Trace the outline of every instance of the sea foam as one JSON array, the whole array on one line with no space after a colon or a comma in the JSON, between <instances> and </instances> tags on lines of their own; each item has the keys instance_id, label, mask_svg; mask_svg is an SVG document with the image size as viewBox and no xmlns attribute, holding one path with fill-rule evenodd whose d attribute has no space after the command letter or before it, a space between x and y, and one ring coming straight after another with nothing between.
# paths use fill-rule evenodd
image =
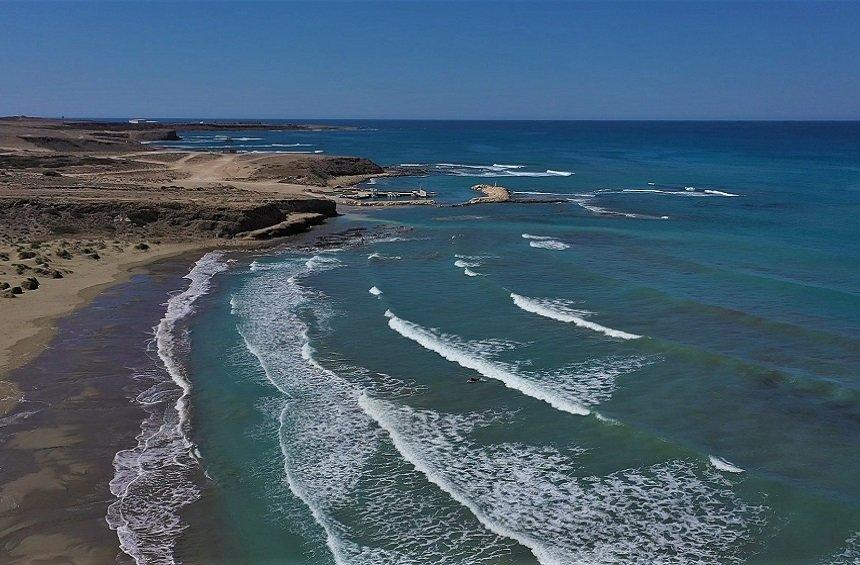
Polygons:
<instances>
[{"instance_id":1,"label":"sea foam","mask_svg":"<svg viewBox=\"0 0 860 565\"><path fill-rule=\"evenodd\" d=\"M114 458L114 475L108 487L116 499L108 508L106 519L110 528L117 532L121 549L138 563L173 563L176 540L185 527L180 518L180 509L199 498L199 490L191 475L197 466L194 446L188 436L188 419L187 398L192 386L181 360L189 347L187 335L179 328L194 311L195 300L209 292L212 277L228 268L220 253L214 252L203 256L185 277L191 281L187 289L168 300L165 313L157 326L153 328L155 350L169 378L162 378L160 374L144 375L155 380L154 384L136 398L147 414L137 438L138 446L117 453Z\"/></svg>"},{"instance_id":2,"label":"sea foam","mask_svg":"<svg viewBox=\"0 0 860 565\"><path fill-rule=\"evenodd\" d=\"M425 561L453 564L467 562L497 561L510 552L512 543L484 529L465 509L455 504L399 457L393 445L356 402L364 391L380 389L397 394L404 384L393 378L347 366L324 367L311 343L309 318L324 326L331 313L328 298L304 286L306 276L338 268L341 264L316 257L309 260L295 256L281 261L283 269L262 272L238 291L234 301L235 315L248 352L255 357L269 382L283 395L278 413L279 437L286 483L295 496L304 503L321 530L320 537L338 564L376 565Z\"/></svg>"},{"instance_id":3,"label":"sea foam","mask_svg":"<svg viewBox=\"0 0 860 565\"><path fill-rule=\"evenodd\" d=\"M627 340L638 339L643 336L609 328L587 320L579 316L572 312L556 308L552 305L537 299L526 297L512 292L510 295L515 305L524 310L545 317L567 323L572 323L579 327L602 333L610 337L618 338Z\"/></svg>"},{"instance_id":4,"label":"sea foam","mask_svg":"<svg viewBox=\"0 0 860 565\"><path fill-rule=\"evenodd\" d=\"M591 411L577 399L568 397L562 393L553 389L550 383L544 383L514 372L503 364L487 359L464 346L451 336L434 332L409 321L398 317L389 310L384 313L388 319L388 326L401 335L436 353L447 360L477 372L488 378L500 381L506 386L533 398L546 402L556 409L576 415L588 415Z\"/></svg>"},{"instance_id":5,"label":"sea foam","mask_svg":"<svg viewBox=\"0 0 860 565\"><path fill-rule=\"evenodd\" d=\"M675 460L644 467L624 469L604 476L579 476L576 458L583 452L575 448L562 452L553 448L514 443L477 443L469 437L475 429L492 425L500 418L492 414L446 414L428 410L419 410L362 395L358 402L391 438L401 455L455 500L470 510L488 530L512 539L530 549L542 564L592 563L740 562L737 551L763 523L764 508L747 504L733 493L730 484L718 474L698 467L695 462Z\"/></svg>"}]
</instances>

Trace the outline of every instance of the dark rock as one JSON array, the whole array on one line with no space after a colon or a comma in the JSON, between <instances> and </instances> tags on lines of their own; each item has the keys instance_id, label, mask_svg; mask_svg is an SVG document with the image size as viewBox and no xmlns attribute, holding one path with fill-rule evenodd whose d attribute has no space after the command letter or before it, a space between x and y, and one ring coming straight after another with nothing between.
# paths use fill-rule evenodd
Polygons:
<instances>
[{"instance_id":1,"label":"dark rock","mask_svg":"<svg viewBox=\"0 0 860 565\"><path fill-rule=\"evenodd\" d=\"M148 244L144 243L139 243L134 246L134 249L142 251L146 251L150 248Z\"/></svg>"},{"instance_id":2,"label":"dark rock","mask_svg":"<svg viewBox=\"0 0 860 565\"><path fill-rule=\"evenodd\" d=\"M38 280L34 277L29 277L23 281L20 285L21 288L25 290L35 290L39 288L40 284Z\"/></svg>"},{"instance_id":3,"label":"dark rock","mask_svg":"<svg viewBox=\"0 0 860 565\"><path fill-rule=\"evenodd\" d=\"M10 288L12 286L7 282L0 282L0 290L6 290Z\"/></svg>"},{"instance_id":4,"label":"dark rock","mask_svg":"<svg viewBox=\"0 0 860 565\"><path fill-rule=\"evenodd\" d=\"M32 258L36 256L36 253L32 251L22 251L18 253L19 259L23 260Z\"/></svg>"},{"instance_id":5,"label":"dark rock","mask_svg":"<svg viewBox=\"0 0 860 565\"><path fill-rule=\"evenodd\" d=\"M21 294L24 292L23 291L22 287L18 286L17 286L10 288L10 292L13 294Z\"/></svg>"}]
</instances>

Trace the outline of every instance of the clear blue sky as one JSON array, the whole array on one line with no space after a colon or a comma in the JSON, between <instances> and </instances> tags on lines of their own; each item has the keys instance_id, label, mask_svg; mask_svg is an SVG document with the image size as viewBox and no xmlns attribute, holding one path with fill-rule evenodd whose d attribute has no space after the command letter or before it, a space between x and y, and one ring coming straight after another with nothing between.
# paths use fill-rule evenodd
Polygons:
<instances>
[{"instance_id":1,"label":"clear blue sky","mask_svg":"<svg viewBox=\"0 0 860 565\"><path fill-rule=\"evenodd\" d=\"M784 119L860 119L860 2L675 3L407 2L375 3L135 2L44 3L34 2L0 2L0 114L107 117L364 118L521 119Z\"/></svg>"}]
</instances>

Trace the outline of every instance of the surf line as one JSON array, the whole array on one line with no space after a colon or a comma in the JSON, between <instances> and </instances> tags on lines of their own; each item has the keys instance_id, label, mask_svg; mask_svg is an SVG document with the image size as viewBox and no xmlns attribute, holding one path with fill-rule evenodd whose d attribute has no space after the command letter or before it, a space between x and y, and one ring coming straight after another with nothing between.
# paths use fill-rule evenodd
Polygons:
<instances>
[{"instance_id":1,"label":"surf line","mask_svg":"<svg viewBox=\"0 0 860 565\"><path fill-rule=\"evenodd\" d=\"M385 315L388 319L388 326L401 335L436 353L447 360L456 363L465 368L474 370L486 377L500 381L507 387L518 391L533 398L546 402L554 408L575 415L588 416L592 410L577 402L563 398L524 378L492 362L475 356L453 344L444 341L426 329L414 323L396 316L390 310L386 310Z\"/></svg>"},{"instance_id":2,"label":"surf line","mask_svg":"<svg viewBox=\"0 0 860 565\"><path fill-rule=\"evenodd\" d=\"M511 292L510 296L516 306L531 313L548 318L567 323L572 323L578 327L588 329L602 333L608 336L627 340L640 339L641 335L634 334L610 328L584 319L567 312L564 312L550 308L533 299Z\"/></svg>"},{"instance_id":3,"label":"surf line","mask_svg":"<svg viewBox=\"0 0 860 565\"><path fill-rule=\"evenodd\" d=\"M450 496L454 500L469 510L483 526L497 535L514 540L530 550L540 563L550 565L560 565L564 562L554 557L547 548L543 547L531 537L523 535L490 519L480 507L471 501L452 484L423 461L420 455L413 450L405 439L396 429L392 421L387 417L379 401L372 398L363 393L358 399L359 406L388 434L397 450L404 459L410 463L430 481Z\"/></svg>"}]
</instances>

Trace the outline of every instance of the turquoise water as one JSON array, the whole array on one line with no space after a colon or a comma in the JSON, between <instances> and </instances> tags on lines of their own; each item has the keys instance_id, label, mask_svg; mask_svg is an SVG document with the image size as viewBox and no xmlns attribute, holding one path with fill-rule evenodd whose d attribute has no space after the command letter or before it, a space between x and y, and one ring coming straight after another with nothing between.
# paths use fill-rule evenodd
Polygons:
<instances>
[{"instance_id":1,"label":"turquoise water","mask_svg":"<svg viewBox=\"0 0 860 565\"><path fill-rule=\"evenodd\" d=\"M254 257L210 256L226 264L188 322L191 432L208 477L220 556L225 562L342 563L856 562L860 554L860 378L860 299L857 224L860 181L860 125L853 123L743 123L359 122L357 132L236 132L249 151L302 142L301 150L367 156L383 164L417 164L431 171L428 176L387 179L381 185L427 187L445 203L465 200L477 182L496 182L519 192L564 194L565 203L349 211L325 228L408 226L411 231L380 236L364 245L280 252ZM209 132L196 132L185 146L216 147L220 141Z\"/></svg>"}]
</instances>

